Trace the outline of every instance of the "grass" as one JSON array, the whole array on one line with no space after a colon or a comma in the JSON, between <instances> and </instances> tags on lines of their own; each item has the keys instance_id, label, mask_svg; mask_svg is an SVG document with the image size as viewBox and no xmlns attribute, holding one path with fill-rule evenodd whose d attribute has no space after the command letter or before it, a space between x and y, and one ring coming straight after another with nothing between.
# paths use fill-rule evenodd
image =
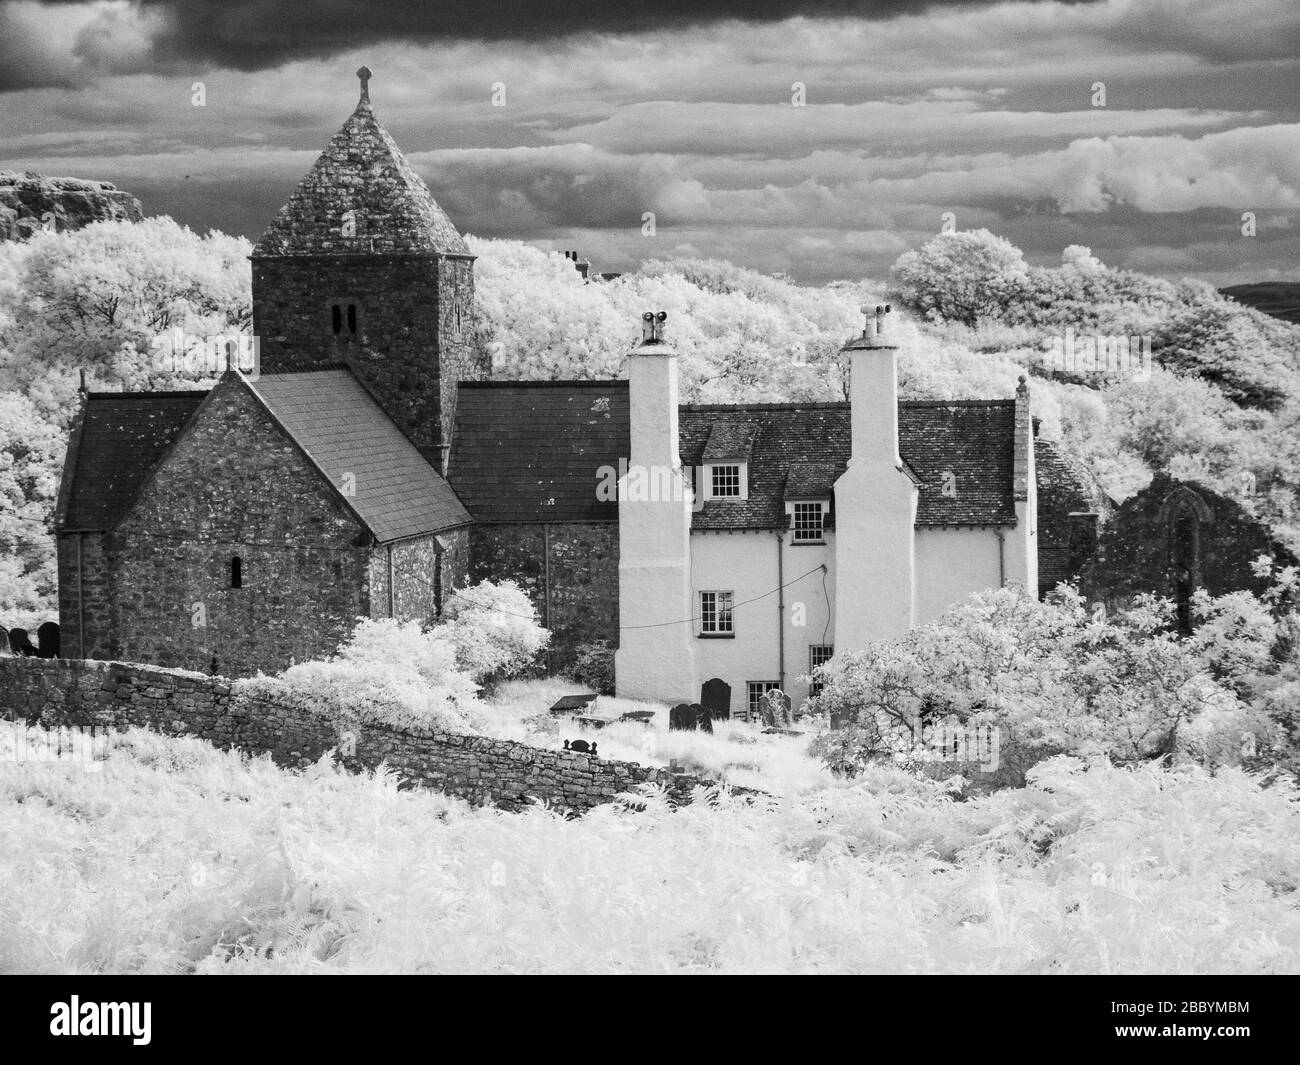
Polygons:
<instances>
[{"instance_id":1,"label":"grass","mask_svg":"<svg viewBox=\"0 0 1300 1065\"><path fill-rule=\"evenodd\" d=\"M568 717L554 718L546 711L560 696L591 692L590 688L559 678L506 681L487 698L488 708L477 722L487 734L551 749L562 748L564 739L595 741L601 758L628 761L655 767L679 766L686 773L782 795L803 794L833 782L830 773L806 751L814 732L809 725L804 736L763 735L761 727L737 721L715 721L713 734L688 730L669 730L667 705L601 696L596 714L610 721L602 728L583 727ZM649 725L617 720L626 712L650 710L655 714Z\"/></svg>"},{"instance_id":2,"label":"grass","mask_svg":"<svg viewBox=\"0 0 1300 1065\"><path fill-rule=\"evenodd\" d=\"M672 811L653 789L640 794L641 811L611 804L573 821L543 806L508 815L421 790L402 791L392 773L350 775L323 761L301 774L190 740L134 730L118 737L92 773L80 762L6 762L0 786L0 971L29 973L656 972L1294 973L1300 970L1300 805L1289 783L1266 788L1236 770L1089 767L1065 758L1038 768L1027 787L957 803L940 787L891 769L806 795L749 805L726 795Z\"/></svg>"}]
</instances>

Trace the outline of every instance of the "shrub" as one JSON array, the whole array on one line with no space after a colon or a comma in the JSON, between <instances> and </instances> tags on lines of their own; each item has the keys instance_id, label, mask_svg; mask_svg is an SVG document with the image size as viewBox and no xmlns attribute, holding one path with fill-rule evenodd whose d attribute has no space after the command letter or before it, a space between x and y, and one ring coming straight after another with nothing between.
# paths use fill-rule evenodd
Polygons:
<instances>
[{"instance_id":1,"label":"shrub","mask_svg":"<svg viewBox=\"0 0 1300 1065\"><path fill-rule=\"evenodd\" d=\"M433 631L444 634L455 647L457 666L481 684L488 686L524 670L549 643L550 633L541 627L536 610L528 596L512 580L498 582L484 581L449 596L440 622Z\"/></svg>"},{"instance_id":2,"label":"shrub","mask_svg":"<svg viewBox=\"0 0 1300 1065\"><path fill-rule=\"evenodd\" d=\"M1019 783L1026 767L1054 752L1131 761L1170 755L1213 766L1240 762L1243 735L1250 734L1261 747L1271 745L1273 732L1264 714L1245 706L1228 683L1256 664L1269 638L1268 620L1242 603L1240 594L1217 600L1197 600L1207 623L1200 637L1184 641L1171 632L1172 603L1144 596L1131 608L1108 617L1089 613L1080 595L1063 588L1043 602L1010 587L979 594L898 640L877 643L860 652L838 655L818 672L825 685L812 710L829 714L833 729L854 729L848 737L823 739L818 747L841 773L847 759L891 758L907 764L933 759L928 730L949 724L979 738L982 730L996 730L998 770L1005 750L1014 771L996 778L999 783Z\"/></svg>"},{"instance_id":3,"label":"shrub","mask_svg":"<svg viewBox=\"0 0 1300 1065\"><path fill-rule=\"evenodd\" d=\"M600 694L613 695L615 690L615 650L608 641L602 640L580 645L576 650L574 663L570 670L573 679L591 688Z\"/></svg>"}]
</instances>

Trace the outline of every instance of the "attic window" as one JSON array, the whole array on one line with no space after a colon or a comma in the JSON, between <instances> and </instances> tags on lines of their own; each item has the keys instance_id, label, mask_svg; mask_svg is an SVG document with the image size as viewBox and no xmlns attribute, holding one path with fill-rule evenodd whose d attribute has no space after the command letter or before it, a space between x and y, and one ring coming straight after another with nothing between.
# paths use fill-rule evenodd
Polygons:
<instances>
[{"instance_id":1,"label":"attic window","mask_svg":"<svg viewBox=\"0 0 1300 1065\"><path fill-rule=\"evenodd\" d=\"M711 493L713 497L738 497L742 496L740 467L737 463L729 465L714 465L711 470Z\"/></svg>"},{"instance_id":2,"label":"attic window","mask_svg":"<svg viewBox=\"0 0 1300 1065\"><path fill-rule=\"evenodd\" d=\"M795 502L793 506L793 543L819 543L824 541L823 527L824 523L824 504L820 502Z\"/></svg>"},{"instance_id":3,"label":"attic window","mask_svg":"<svg viewBox=\"0 0 1300 1065\"><path fill-rule=\"evenodd\" d=\"M240 556L232 556L230 563L230 588L242 588L243 584L242 575L242 560Z\"/></svg>"}]
</instances>

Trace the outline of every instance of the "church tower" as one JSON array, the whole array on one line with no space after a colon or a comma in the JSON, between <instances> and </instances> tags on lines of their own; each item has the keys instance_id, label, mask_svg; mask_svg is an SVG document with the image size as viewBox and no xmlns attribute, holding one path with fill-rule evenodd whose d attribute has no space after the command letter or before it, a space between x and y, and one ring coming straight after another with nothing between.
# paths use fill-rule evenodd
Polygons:
<instances>
[{"instance_id":1,"label":"church tower","mask_svg":"<svg viewBox=\"0 0 1300 1065\"><path fill-rule=\"evenodd\" d=\"M269 373L306 369L338 362L348 363L435 467L444 473L459 381L485 377L487 368L474 342L474 260L464 240L374 114L368 94L369 69L360 68L361 96L355 109L257 243L252 254L254 335L259 339L262 370Z\"/></svg>"}]
</instances>

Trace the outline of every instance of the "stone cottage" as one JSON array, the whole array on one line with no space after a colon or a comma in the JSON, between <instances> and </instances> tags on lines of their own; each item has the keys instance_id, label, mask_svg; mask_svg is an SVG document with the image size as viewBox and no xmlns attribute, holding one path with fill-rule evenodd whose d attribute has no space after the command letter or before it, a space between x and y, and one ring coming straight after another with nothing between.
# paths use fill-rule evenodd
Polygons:
<instances>
[{"instance_id":1,"label":"stone cottage","mask_svg":"<svg viewBox=\"0 0 1300 1065\"><path fill-rule=\"evenodd\" d=\"M648 312L624 381L493 382L474 343L474 264L464 240L373 114L364 67L359 104L258 242L252 255L254 330L262 348L260 375L228 370L210 392L87 394L69 446L57 515L61 624L69 657L122 658L240 675L330 653L358 617L430 618L468 582L486 578L519 580L555 637L550 666L563 669L579 645L602 638L616 645L619 694L696 702L706 681L730 689L733 710L779 685L800 702L810 691L804 675L836 650L905 632L976 590L1013 583L1039 589L1039 527L1066 538L1073 497L1043 511L1037 456L1055 454L1035 436L1027 384L1005 400L900 402L888 308L872 310L861 335L847 343L853 379L848 403L689 405L678 400L677 361L664 315Z\"/></svg>"}]
</instances>

